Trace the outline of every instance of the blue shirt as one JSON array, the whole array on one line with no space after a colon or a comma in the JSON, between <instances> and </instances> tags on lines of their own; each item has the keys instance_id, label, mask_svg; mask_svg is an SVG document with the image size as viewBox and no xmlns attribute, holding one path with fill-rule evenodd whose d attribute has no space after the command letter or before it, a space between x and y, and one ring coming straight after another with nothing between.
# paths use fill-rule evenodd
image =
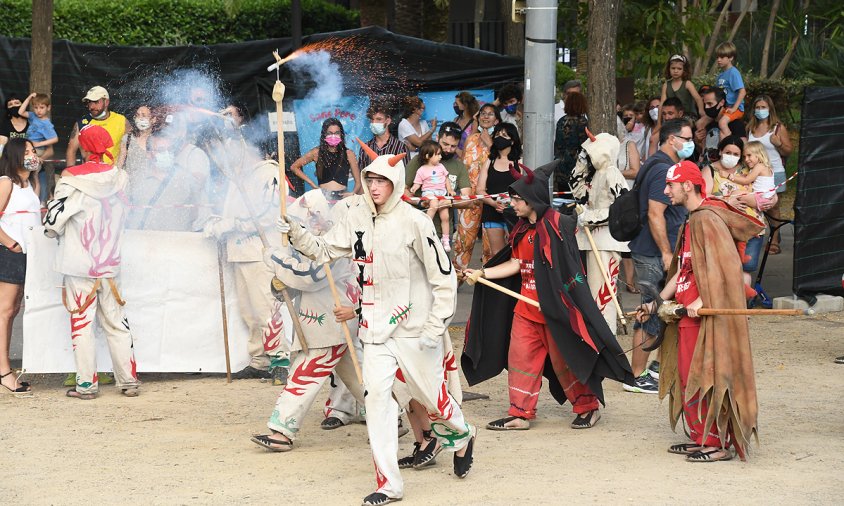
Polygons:
<instances>
[{"instance_id":1,"label":"blue shirt","mask_svg":"<svg viewBox=\"0 0 844 506\"><path fill-rule=\"evenodd\" d=\"M34 142L39 142L58 137L53 125L48 118L42 119L37 117L34 113L30 113L29 118L29 122L28 139Z\"/></svg>"},{"instance_id":2,"label":"blue shirt","mask_svg":"<svg viewBox=\"0 0 844 506\"><path fill-rule=\"evenodd\" d=\"M683 206L672 206L670 200L663 192L665 188L668 169L676 163L663 151L658 150L655 154L648 158L640 171L647 171L644 176L639 189L639 205L640 217L643 227L639 234L628 244L631 252L641 256L660 257L661 253L652 236L647 216L649 201L653 200L667 205L664 214L668 242L673 251L680 228L686 219L687 211Z\"/></svg>"},{"instance_id":3,"label":"blue shirt","mask_svg":"<svg viewBox=\"0 0 844 506\"><path fill-rule=\"evenodd\" d=\"M728 69L720 73L717 78L717 86L723 89L726 95L726 104L728 108L734 106L738 96L738 90L745 88L740 72L733 66ZM737 110L744 111L743 101L739 106Z\"/></svg>"}]
</instances>

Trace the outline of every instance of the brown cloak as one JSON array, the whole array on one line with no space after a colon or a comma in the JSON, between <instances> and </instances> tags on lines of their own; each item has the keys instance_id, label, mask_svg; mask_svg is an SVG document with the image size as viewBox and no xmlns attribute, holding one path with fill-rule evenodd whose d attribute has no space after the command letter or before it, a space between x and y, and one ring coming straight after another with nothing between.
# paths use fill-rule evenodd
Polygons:
<instances>
[{"instance_id":1,"label":"brown cloak","mask_svg":"<svg viewBox=\"0 0 844 506\"><path fill-rule=\"evenodd\" d=\"M706 403L708 410L705 414L704 433L709 432L714 422L723 446L730 431L739 456L743 459L751 436L755 437L758 445L757 422L758 409L747 316L702 316L699 336L692 359L685 396L689 399L697 393ZM692 267L704 308L746 308L741 264L734 241L747 241L765 228L761 223L718 199L710 198L692 212L685 226L691 226L691 239ZM660 400L669 394L669 416L673 430L682 414L681 385L677 365L677 322L668 325L660 351ZM672 277L677 268L677 251L668 274Z\"/></svg>"}]
</instances>

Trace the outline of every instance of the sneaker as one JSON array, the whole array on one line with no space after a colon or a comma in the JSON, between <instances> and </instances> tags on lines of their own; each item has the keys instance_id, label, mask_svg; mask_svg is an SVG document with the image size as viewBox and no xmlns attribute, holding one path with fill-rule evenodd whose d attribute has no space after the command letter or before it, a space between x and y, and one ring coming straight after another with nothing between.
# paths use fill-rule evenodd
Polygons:
<instances>
[{"instance_id":1,"label":"sneaker","mask_svg":"<svg viewBox=\"0 0 844 506\"><path fill-rule=\"evenodd\" d=\"M271 379L270 371L262 370L258 369L251 366L247 366L242 370L232 374L232 379L240 380L245 379Z\"/></svg>"},{"instance_id":2,"label":"sneaker","mask_svg":"<svg viewBox=\"0 0 844 506\"><path fill-rule=\"evenodd\" d=\"M444 236L441 240L443 247L446 252L450 252L451 250L449 237Z\"/></svg>"},{"instance_id":3,"label":"sneaker","mask_svg":"<svg viewBox=\"0 0 844 506\"><path fill-rule=\"evenodd\" d=\"M282 386L286 385L288 378L289 373L288 368L279 366L271 369L270 374L272 378L272 386Z\"/></svg>"},{"instance_id":4,"label":"sneaker","mask_svg":"<svg viewBox=\"0 0 844 506\"><path fill-rule=\"evenodd\" d=\"M844 356L842 356L834 359L834 362L837 364L844 364Z\"/></svg>"},{"instance_id":5,"label":"sneaker","mask_svg":"<svg viewBox=\"0 0 844 506\"><path fill-rule=\"evenodd\" d=\"M634 380L633 385L623 384L623 390L631 392L638 393L657 394L659 390L658 384L648 373L645 373Z\"/></svg>"},{"instance_id":6,"label":"sneaker","mask_svg":"<svg viewBox=\"0 0 844 506\"><path fill-rule=\"evenodd\" d=\"M659 378L660 363L654 360L648 365L647 372L653 379L658 380Z\"/></svg>"}]
</instances>

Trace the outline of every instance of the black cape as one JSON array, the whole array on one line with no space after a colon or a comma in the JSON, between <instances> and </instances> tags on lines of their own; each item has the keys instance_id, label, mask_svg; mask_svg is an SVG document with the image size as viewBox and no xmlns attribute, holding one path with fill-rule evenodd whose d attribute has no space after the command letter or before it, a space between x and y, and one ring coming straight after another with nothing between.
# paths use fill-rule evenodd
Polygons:
<instances>
[{"instance_id":1,"label":"black cape","mask_svg":"<svg viewBox=\"0 0 844 506\"><path fill-rule=\"evenodd\" d=\"M580 382L588 386L604 405L602 379L607 378L630 384L634 379L629 362L597 306L586 282L575 237L576 218L548 209L537 223L537 239L534 245L534 273L540 305L554 340L571 370ZM476 284L469 321L466 328L466 341L461 360L462 369L470 386L494 377L506 368L511 329L516 299L481 284ZM484 267L491 267L511 259L513 245L517 244L528 230L528 222L520 219L511 235L511 243L490 260ZM546 359L543 374L549 382L549 389L556 400L562 404L567 399L551 366L550 359ZM494 280L499 284L516 292L520 292L521 276L517 274L508 278Z\"/></svg>"}]
</instances>

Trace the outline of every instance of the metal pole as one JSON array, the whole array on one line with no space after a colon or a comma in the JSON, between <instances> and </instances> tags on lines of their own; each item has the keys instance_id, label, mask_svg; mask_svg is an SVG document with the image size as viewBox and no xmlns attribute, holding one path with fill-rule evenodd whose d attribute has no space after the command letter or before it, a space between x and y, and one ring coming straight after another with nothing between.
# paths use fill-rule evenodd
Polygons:
<instances>
[{"instance_id":1,"label":"metal pole","mask_svg":"<svg viewBox=\"0 0 844 506\"><path fill-rule=\"evenodd\" d=\"M553 138L554 132L553 115L556 68L555 59L557 27L557 0L528 0L527 5L525 37L525 77L523 135L525 140L524 151L524 162L528 167L535 168L548 163L553 159Z\"/></svg>"}]
</instances>

